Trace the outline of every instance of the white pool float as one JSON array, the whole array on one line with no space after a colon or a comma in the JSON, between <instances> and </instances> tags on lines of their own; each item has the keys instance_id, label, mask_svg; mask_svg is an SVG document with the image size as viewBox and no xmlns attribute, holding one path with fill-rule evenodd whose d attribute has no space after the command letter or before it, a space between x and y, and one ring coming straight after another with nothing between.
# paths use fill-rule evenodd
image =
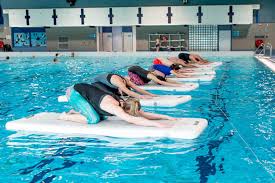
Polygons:
<instances>
[{"instance_id":1,"label":"white pool float","mask_svg":"<svg viewBox=\"0 0 275 183\"><path fill-rule=\"evenodd\" d=\"M151 107L155 106L158 107L174 107L180 104L190 101L192 97L189 95L162 95L148 99L140 99L140 102L142 106L146 106ZM68 100L66 96L59 96L58 99L59 102L68 102Z\"/></svg>"},{"instance_id":2,"label":"white pool float","mask_svg":"<svg viewBox=\"0 0 275 183\"><path fill-rule=\"evenodd\" d=\"M212 62L208 64L193 64L196 66L200 68L214 68L222 65L222 62Z\"/></svg>"},{"instance_id":3,"label":"white pool float","mask_svg":"<svg viewBox=\"0 0 275 183\"><path fill-rule=\"evenodd\" d=\"M182 74L184 74L192 76L197 76L212 75L216 75L216 72L212 70L206 71L208 70L192 70L194 71L190 70L189 71L187 70L186 72L182 72Z\"/></svg>"},{"instance_id":4,"label":"white pool float","mask_svg":"<svg viewBox=\"0 0 275 183\"><path fill-rule=\"evenodd\" d=\"M196 118L180 118L175 121L168 121L175 124L172 128L165 128L149 127L139 126L123 121L116 117L112 117L93 125L82 124L80 123L62 120L59 119L60 113L40 113L30 117L24 118L6 123L6 129L13 131L21 131L33 133L37 134L65 134L71 137L85 137L106 136L124 138L140 138L155 137L159 138L164 137L172 138L189 139L194 139L198 137L204 130L207 127L208 123L206 119ZM164 121L169 122L166 120L157 120L160 122Z\"/></svg>"},{"instance_id":5,"label":"white pool float","mask_svg":"<svg viewBox=\"0 0 275 183\"><path fill-rule=\"evenodd\" d=\"M151 99L140 99L140 102L142 106L148 106L165 107L174 107L180 104L190 101L193 98L189 95L161 95L156 97L155 97Z\"/></svg>"},{"instance_id":6,"label":"white pool float","mask_svg":"<svg viewBox=\"0 0 275 183\"><path fill-rule=\"evenodd\" d=\"M183 70L190 71L191 71L195 73L202 73L209 72L213 72L215 68L211 67L197 67L195 68L186 68Z\"/></svg>"},{"instance_id":7,"label":"white pool float","mask_svg":"<svg viewBox=\"0 0 275 183\"><path fill-rule=\"evenodd\" d=\"M192 76L184 78L178 78L174 77L170 76L172 77L166 77L169 79L175 81L180 81L178 82L185 81L210 81L214 79L215 77L215 75L202 75L200 76Z\"/></svg>"},{"instance_id":8,"label":"white pool float","mask_svg":"<svg viewBox=\"0 0 275 183\"><path fill-rule=\"evenodd\" d=\"M159 85L154 83L150 83L142 86L138 86L141 88L145 90L151 90L166 91L181 92L185 92L194 90L198 88L199 86L199 84L197 83L183 83L182 86L179 87L175 86L169 86Z\"/></svg>"}]
</instances>

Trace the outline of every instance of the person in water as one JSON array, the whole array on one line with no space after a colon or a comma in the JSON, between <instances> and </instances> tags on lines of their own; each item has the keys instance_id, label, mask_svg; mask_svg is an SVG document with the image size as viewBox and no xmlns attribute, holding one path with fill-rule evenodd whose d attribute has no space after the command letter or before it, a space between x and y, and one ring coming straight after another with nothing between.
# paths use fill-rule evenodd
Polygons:
<instances>
[{"instance_id":1,"label":"person in water","mask_svg":"<svg viewBox=\"0 0 275 183\"><path fill-rule=\"evenodd\" d=\"M196 54L186 53L180 53L178 56L178 58L186 62L187 63L203 64L209 64L210 62L204 59L200 56Z\"/></svg>"},{"instance_id":2,"label":"person in water","mask_svg":"<svg viewBox=\"0 0 275 183\"><path fill-rule=\"evenodd\" d=\"M136 98L141 99L146 99L154 97L155 95L140 88L132 82L129 79L117 74L104 74L95 78L95 84L102 89L104 89L108 91L112 91L112 92L121 96L126 95ZM131 89L135 90L137 92L132 91Z\"/></svg>"},{"instance_id":3,"label":"person in water","mask_svg":"<svg viewBox=\"0 0 275 183\"><path fill-rule=\"evenodd\" d=\"M58 62L58 58L59 54L57 53L56 52L55 57L53 60L54 63L57 63Z\"/></svg>"},{"instance_id":4,"label":"person in water","mask_svg":"<svg viewBox=\"0 0 275 183\"><path fill-rule=\"evenodd\" d=\"M181 72L180 71L183 67L182 65L178 64L173 64L170 66L168 66L160 64L154 64L152 67L152 69L156 70L162 73L162 75L160 76L164 77L168 76L172 74L179 78L192 77L192 76L184 74Z\"/></svg>"},{"instance_id":5,"label":"person in water","mask_svg":"<svg viewBox=\"0 0 275 183\"><path fill-rule=\"evenodd\" d=\"M143 111L138 100L133 98L130 98L126 100L122 100L119 96L115 95L115 94L104 91L97 87L92 84L79 83L75 85L67 90L67 96L70 103L77 112L65 113L62 114L59 119L72 121L81 123L90 124L95 124L105 119L106 116L117 116L123 120L127 122L132 123L136 125L147 126L161 127L163 128L172 127L174 123L168 122L159 122L154 120L164 119L165 120L177 120L169 116L151 113Z\"/></svg>"},{"instance_id":6,"label":"person in water","mask_svg":"<svg viewBox=\"0 0 275 183\"><path fill-rule=\"evenodd\" d=\"M169 67L173 64L178 64L183 66L184 67L180 69L182 70L186 68L195 67L193 68L197 67L191 64L189 64L183 60L176 57L170 57L168 58L156 58L153 60L153 64L156 65L165 65Z\"/></svg>"},{"instance_id":7,"label":"person in water","mask_svg":"<svg viewBox=\"0 0 275 183\"><path fill-rule=\"evenodd\" d=\"M178 83L165 78L165 77L162 72L161 72L157 70L149 71L144 69L139 66L133 66L128 69L128 74L130 78L130 82L131 81L137 85L144 85L150 82L151 81L156 82L154 83L166 86L174 86L179 87L183 85L182 83Z\"/></svg>"}]
</instances>

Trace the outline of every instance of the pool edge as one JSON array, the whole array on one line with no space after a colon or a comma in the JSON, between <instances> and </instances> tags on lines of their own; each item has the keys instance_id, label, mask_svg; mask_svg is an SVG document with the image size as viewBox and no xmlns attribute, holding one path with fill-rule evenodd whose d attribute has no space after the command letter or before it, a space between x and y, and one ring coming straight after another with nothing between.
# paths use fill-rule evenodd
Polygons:
<instances>
[{"instance_id":1,"label":"pool edge","mask_svg":"<svg viewBox=\"0 0 275 183\"><path fill-rule=\"evenodd\" d=\"M274 73L275 71L275 62L272 62L270 59L270 57L260 56L256 56L258 55L254 56L254 58L255 58L266 66L270 68Z\"/></svg>"}]
</instances>

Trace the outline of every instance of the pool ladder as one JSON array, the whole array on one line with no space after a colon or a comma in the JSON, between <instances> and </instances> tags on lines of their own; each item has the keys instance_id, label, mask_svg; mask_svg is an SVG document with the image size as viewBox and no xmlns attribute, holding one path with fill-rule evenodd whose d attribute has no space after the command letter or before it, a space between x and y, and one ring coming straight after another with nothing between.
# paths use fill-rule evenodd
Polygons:
<instances>
[{"instance_id":1,"label":"pool ladder","mask_svg":"<svg viewBox=\"0 0 275 183\"><path fill-rule=\"evenodd\" d=\"M272 55L272 48L273 50L272 44L268 42L267 44L262 43L257 49L256 49L254 54L258 56L265 56L266 54L266 49L269 49L269 56L271 59ZM259 53L257 53L258 51ZM259 51L260 49L260 52Z\"/></svg>"}]
</instances>

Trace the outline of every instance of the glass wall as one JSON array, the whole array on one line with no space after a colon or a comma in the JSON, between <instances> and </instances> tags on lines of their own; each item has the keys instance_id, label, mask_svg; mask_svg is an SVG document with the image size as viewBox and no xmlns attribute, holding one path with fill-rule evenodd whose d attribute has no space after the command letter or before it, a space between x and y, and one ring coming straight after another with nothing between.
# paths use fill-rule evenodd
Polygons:
<instances>
[{"instance_id":1,"label":"glass wall","mask_svg":"<svg viewBox=\"0 0 275 183\"><path fill-rule=\"evenodd\" d=\"M189 28L189 50L192 51L217 51L218 49L218 26L216 25L190 25Z\"/></svg>"}]
</instances>

